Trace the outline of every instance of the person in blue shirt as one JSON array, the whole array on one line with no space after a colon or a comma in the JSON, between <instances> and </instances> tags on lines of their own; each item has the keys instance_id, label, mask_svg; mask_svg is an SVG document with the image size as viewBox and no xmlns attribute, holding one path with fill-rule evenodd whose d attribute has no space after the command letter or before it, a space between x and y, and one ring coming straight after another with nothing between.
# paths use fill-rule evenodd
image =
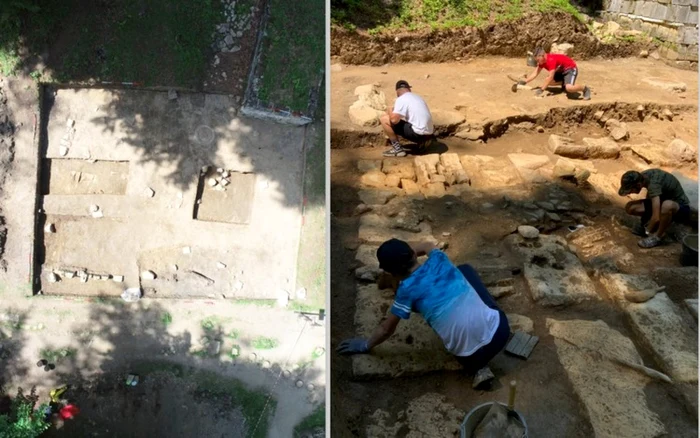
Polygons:
<instances>
[{"instance_id":1,"label":"person in blue shirt","mask_svg":"<svg viewBox=\"0 0 700 438\"><path fill-rule=\"evenodd\" d=\"M474 387L489 383L494 377L487 363L505 347L511 332L506 315L496 304L476 272L470 265L455 266L444 253L430 243L420 243L413 246L399 239L391 239L380 246L377 252L380 268L398 280L398 288L388 316L373 333L369 339L354 338L343 341L336 350L341 354L358 354L369 353L371 349L385 341L394 333L400 320L409 318L412 311L420 313L442 340L447 350L455 356L468 374L475 375ZM419 264L418 257L426 254L428 258L423 264Z\"/></svg>"}]
</instances>

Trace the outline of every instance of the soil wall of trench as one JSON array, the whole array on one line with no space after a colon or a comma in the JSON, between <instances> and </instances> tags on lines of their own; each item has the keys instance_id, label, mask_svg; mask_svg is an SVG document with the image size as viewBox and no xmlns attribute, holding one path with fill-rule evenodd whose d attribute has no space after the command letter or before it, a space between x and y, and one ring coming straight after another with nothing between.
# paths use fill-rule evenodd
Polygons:
<instances>
[{"instance_id":1,"label":"soil wall of trench","mask_svg":"<svg viewBox=\"0 0 700 438\"><path fill-rule=\"evenodd\" d=\"M667 105L648 103L618 103L603 103L561 108L553 108L546 112L534 114L520 114L488 121L482 124L471 124L467 123L444 127L435 130L438 137L449 137L469 127L470 132L479 132L479 137L473 139L485 141L502 136L511 128L525 123L531 127L540 126L544 128L552 128L556 125L571 125L600 124L609 119L616 119L622 122L641 121L650 118L663 119L668 117L665 113L669 111L674 114L697 113L697 107L689 104ZM382 132L331 128L331 149L353 148L384 144L385 137Z\"/></svg>"},{"instance_id":2,"label":"soil wall of trench","mask_svg":"<svg viewBox=\"0 0 700 438\"><path fill-rule=\"evenodd\" d=\"M574 47L570 55L576 59L587 59L595 57L614 58L637 56L641 50L646 50L652 47L649 43L630 41L620 41L614 44L604 44L593 35L585 24L569 14L558 12L557 13L531 14L514 21L490 25L479 28L469 27L455 29L409 32L383 33L379 35L371 35L366 32L350 30L334 26L331 30L331 56L337 58L341 63L352 65L382 65L388 63L427 62L448 62L483 55L513 57L525 57L528 51L540 45L548 49L553 42L571 43Z\"/></svg>"}]
</instances>

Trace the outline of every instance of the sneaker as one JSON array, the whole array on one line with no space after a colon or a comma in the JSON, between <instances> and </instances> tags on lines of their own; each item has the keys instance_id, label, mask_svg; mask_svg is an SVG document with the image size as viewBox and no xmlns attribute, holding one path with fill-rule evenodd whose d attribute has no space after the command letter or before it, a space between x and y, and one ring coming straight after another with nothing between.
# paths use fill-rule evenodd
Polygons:
<instances>
[{"instance_id":1,"label":"sneaker","mask_svg":"<svg viewBox=\"0 0 700 438\"><path fill-rule=\"evenodd\" d=\"M405 150L401 147L397 148L392 148L384 152L383 155L385 157L405 157L407 154Z\"/></svg>"},{"instance_id":2,"label":"sneaker","mask_svg":"<svg viewBox=\"0 0 700 438\"><path fill-rule=\"evenodd\" d=\"M474 377L473 384L473 389L483 389L489 387L491 383L495 377L494 375L488 366L478 370Z\"/></svg>"},{"instance_id":3,"label":"sneaker","mask_svg":"<svg viewBox=\"0 0 700 438\"><path fill-rule=\"evenodd\" d=\"M657 246L661 244L662 240L661 238L660 238L655 235L651 235L651 236L645 238L639 241L638 244L641 248L652 248Z\"/></svg>"},{"instance_id":4,"label":"sneaker","mask_svg":"<svg viewBox=\"0 0 700 438\"><path fill-rule=\"evenodd\" d=\"M586 100L590 100L591 98L591 93L589 87L585 86L585 87L583 91L583 99Z\"/></svg>"}]
</instances>

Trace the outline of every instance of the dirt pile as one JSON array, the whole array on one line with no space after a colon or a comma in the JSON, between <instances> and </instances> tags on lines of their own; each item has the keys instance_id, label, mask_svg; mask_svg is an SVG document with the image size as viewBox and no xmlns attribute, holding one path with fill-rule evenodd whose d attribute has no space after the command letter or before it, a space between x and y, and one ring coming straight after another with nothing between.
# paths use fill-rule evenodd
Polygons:
<instances>
[{"instance_id":1,"label":"dirt pile","mask_svg":"<svg viewBox=\"0 0 700 438\"><path fill-rule=\"evenodd\" d=\"M592 34L586 25L571 15L559 12L558 13L534 14L528 15L515 21L489 25L481 28L470 27L458 29L423 31L408 33L384 33L376 35L334 27L331 31L331 56L338 57L340 62L347 64L356 64L381 65L387 63L426 62L446 62L484 55L514 57L523 57L538 44L549 48L553 42L573 44L569 55L577 59L585 59L598 56L606 58L637 56L641 50L649 49L649 43L633 41L617 41L613 44L605 44Z\"/></svg>"},{"instance_id":2,"label":"dirt pile","mask_svg":"<svg viewBox=\"0 0 700 438\"><path fill-rule=\"evenodd\" d=\"M2 191L5 179L10 172L14 156L14 135L15 127L13 123L10 111L7 104L7 98L2 87L0 85L0 192ZM7 236L7 230L4 216L2 216L3 206L0 205L0 269L5 269L5 263L3 259L4 250Z\"/></svg>"}]
</instances>

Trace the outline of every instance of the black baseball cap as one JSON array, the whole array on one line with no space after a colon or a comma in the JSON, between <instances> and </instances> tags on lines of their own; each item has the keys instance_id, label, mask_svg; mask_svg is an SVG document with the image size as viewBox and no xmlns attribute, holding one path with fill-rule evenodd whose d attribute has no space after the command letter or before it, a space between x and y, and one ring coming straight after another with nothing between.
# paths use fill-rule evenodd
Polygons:
<instances>
[{"instance_id":1,"label":"black baseball cap","mask_svg":"<svg viewBox=\"0 0 700 438\"><path fill-rule=\"evenodd\" d=\"M618 194L621 196L625 196L631 193L633 189L635 189L638 184L642 183L644 179L642 173L635 171L627 171L622 175L621 179L620 188Z\"/></svg>"},{"instance_id":2,"label":"black baseball cap","mask_svg":"<svg viewBox=\"0 0 700 438\"><path fill-rule=\"evenodd\" d=\"M414 255L414 251L407 242L394 238L383 243L377 250L377 258L379 262L379 268L391 274L401 274L410 269L413 263Z\"/></svg>"},{"instance_id":3,"label":"black baseball cap","mask_svg":"<svg viewBox=\"0 0 700 438\"><path fill-rule=\"evenodd\" d=\"M398 90L402 88L409 89L411 89L411 87L407 81L403 80L399 80L396 84L396 90Z\"/></svg>"}]
</instances>

